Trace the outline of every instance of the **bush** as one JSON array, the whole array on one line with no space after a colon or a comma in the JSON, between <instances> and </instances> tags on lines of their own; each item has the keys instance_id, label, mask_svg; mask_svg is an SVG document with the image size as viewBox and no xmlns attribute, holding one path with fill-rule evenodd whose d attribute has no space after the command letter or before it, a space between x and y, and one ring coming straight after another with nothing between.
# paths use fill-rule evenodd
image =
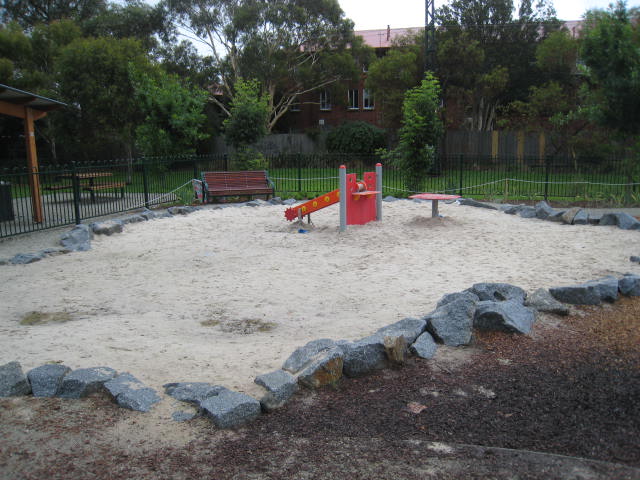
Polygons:
<instances>
[{"instance_id":1,"label":"bush","mask_svg":"<svg viewBox=\"0 0 640 480\"><path fill-rule=\"evenodd\" d=\"M373 154L377 149L382 148L386 145L386 135L384 130L362 121L356 121L354 122L346 122L329 132L326 142L327 150L332 153Z\"/></svg>"}]
</instances>

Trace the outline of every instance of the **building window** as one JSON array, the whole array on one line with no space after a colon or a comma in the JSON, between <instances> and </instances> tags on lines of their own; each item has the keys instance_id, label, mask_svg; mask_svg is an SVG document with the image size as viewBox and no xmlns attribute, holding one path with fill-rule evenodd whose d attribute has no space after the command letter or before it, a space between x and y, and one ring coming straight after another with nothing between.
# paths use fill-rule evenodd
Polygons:
<instances>
[{"instance_id":1,"label":"building window","mask_svg":"<svg viewBox=\"0 0 640 480\"><path fill-rule=\"evenodd\" d=\"M368 89L363 89L363 109L368 110L373 110L374 108L374 100L373 93Z\"/></svg>"},{"instance_id":2,"label":"building window","mask_svg":"<svg viewBox=\"0 0 640 480\"><path fill-rule=\"evenodd\" d=\"M327 111L331 110L331 105L330 92L327 90L322 90L320 93L320 110Z\"/></svg>"},{"instance_id":3,"label":"building window","mask_svg":"<svg viewBox=\"0 0 640 480\"><path fill-rule=\"evenodd\" d=\"M358 89L349 89L348 92L348 109L351 110L358 110L359 108L359 93Z\"/></svg>"},{"instance_id":4,"label":"building window","mask_svg":"<svg viewBox=\"0 0 640 480\"><path fill-rule=\"evenodd\" d=\"M289 111L294 112L300 112L301 110L300 105L300 101L298 97L296 96L293 100L289 108Z\"/></svg>"}]
</instances>

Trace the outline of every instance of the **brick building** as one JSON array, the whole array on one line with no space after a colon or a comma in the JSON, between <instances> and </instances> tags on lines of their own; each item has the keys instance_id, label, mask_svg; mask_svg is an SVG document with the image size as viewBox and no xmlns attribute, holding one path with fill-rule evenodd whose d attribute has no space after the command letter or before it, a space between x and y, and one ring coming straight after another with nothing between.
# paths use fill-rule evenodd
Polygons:
<instances>
[{"instance_id":1,"label":"brick building","mask_svg":"<svg viewBox=\"0 0 640 480\"><path fill-rule=\"evenodd\" d=\"M362 64L362 73L358 82L348 83L333 90L333 98L330 89L311 92L303 96L298 104L292 106L278 123L278 131L285 133L302 133L311 129L325 129L339 125L346 121L362 121L381 126L381 112L376 108L375 99L371 91L365 88L366 71L367 66ZM417 31L424 27L392 29L355 31L355 35L362 37L365 44L375 49L376 56L380 57L386 54L396 37L404 36L411 32ZM334 98L338 94L342 98Z\"/></svg>"}]
</instances>

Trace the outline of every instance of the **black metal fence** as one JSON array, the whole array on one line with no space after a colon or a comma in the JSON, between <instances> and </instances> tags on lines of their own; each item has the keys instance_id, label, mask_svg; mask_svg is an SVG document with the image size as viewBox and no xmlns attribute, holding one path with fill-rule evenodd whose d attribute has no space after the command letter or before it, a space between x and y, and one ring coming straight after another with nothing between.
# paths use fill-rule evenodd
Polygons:
<instances>
[{"instance_id":1,"label":"black metal fence","mask_svg":"<svg viewBox=\"0 0 640 480\"><path fill-rule=\"evenodd\" d=\"M0 170L0 238L28 232L77 223L94 218L162 204L191 203L195 199L191 180L200 178L202 171L222 171L234 169L233 160L227 155L168 157L66 165L43 165L37 174L31 174L22 168ZM401 197L417 192L443 192L506 201L556 199L616 205L627 203L640 204L640 185L626 161L615 159L605 162L586 159L573 160L546 158L486 157L457 155L440 157L427 176L416 180L407 178L405 174L392 166L384 166L383 194ZM321 194L338 188L338 167L343 164L360 177L364 171L371 171L379 160L374 156L336 155L283 154L265 157L265 165L275 185L276 195L303 197Z\"/></svg>"}]
</instances>

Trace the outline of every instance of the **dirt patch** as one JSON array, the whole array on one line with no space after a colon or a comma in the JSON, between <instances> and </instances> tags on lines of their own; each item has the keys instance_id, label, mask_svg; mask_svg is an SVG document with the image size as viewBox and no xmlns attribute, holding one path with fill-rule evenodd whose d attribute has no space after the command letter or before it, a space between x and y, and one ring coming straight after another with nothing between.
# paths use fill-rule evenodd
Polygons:
<instances>
[{"instance_id":1,"label":"dirt patch","mask_svg":"<svg viewBox=\"0 0 640 480\"><path fill-rule=\"evenodd\" d=\"M51 323L64 323L72 320L71 314L67 312L42 312L34 311L28 313L23 316L19 323L23 325L31 326L36 325L41 325Z\"/></svg>"}]
</instances>

